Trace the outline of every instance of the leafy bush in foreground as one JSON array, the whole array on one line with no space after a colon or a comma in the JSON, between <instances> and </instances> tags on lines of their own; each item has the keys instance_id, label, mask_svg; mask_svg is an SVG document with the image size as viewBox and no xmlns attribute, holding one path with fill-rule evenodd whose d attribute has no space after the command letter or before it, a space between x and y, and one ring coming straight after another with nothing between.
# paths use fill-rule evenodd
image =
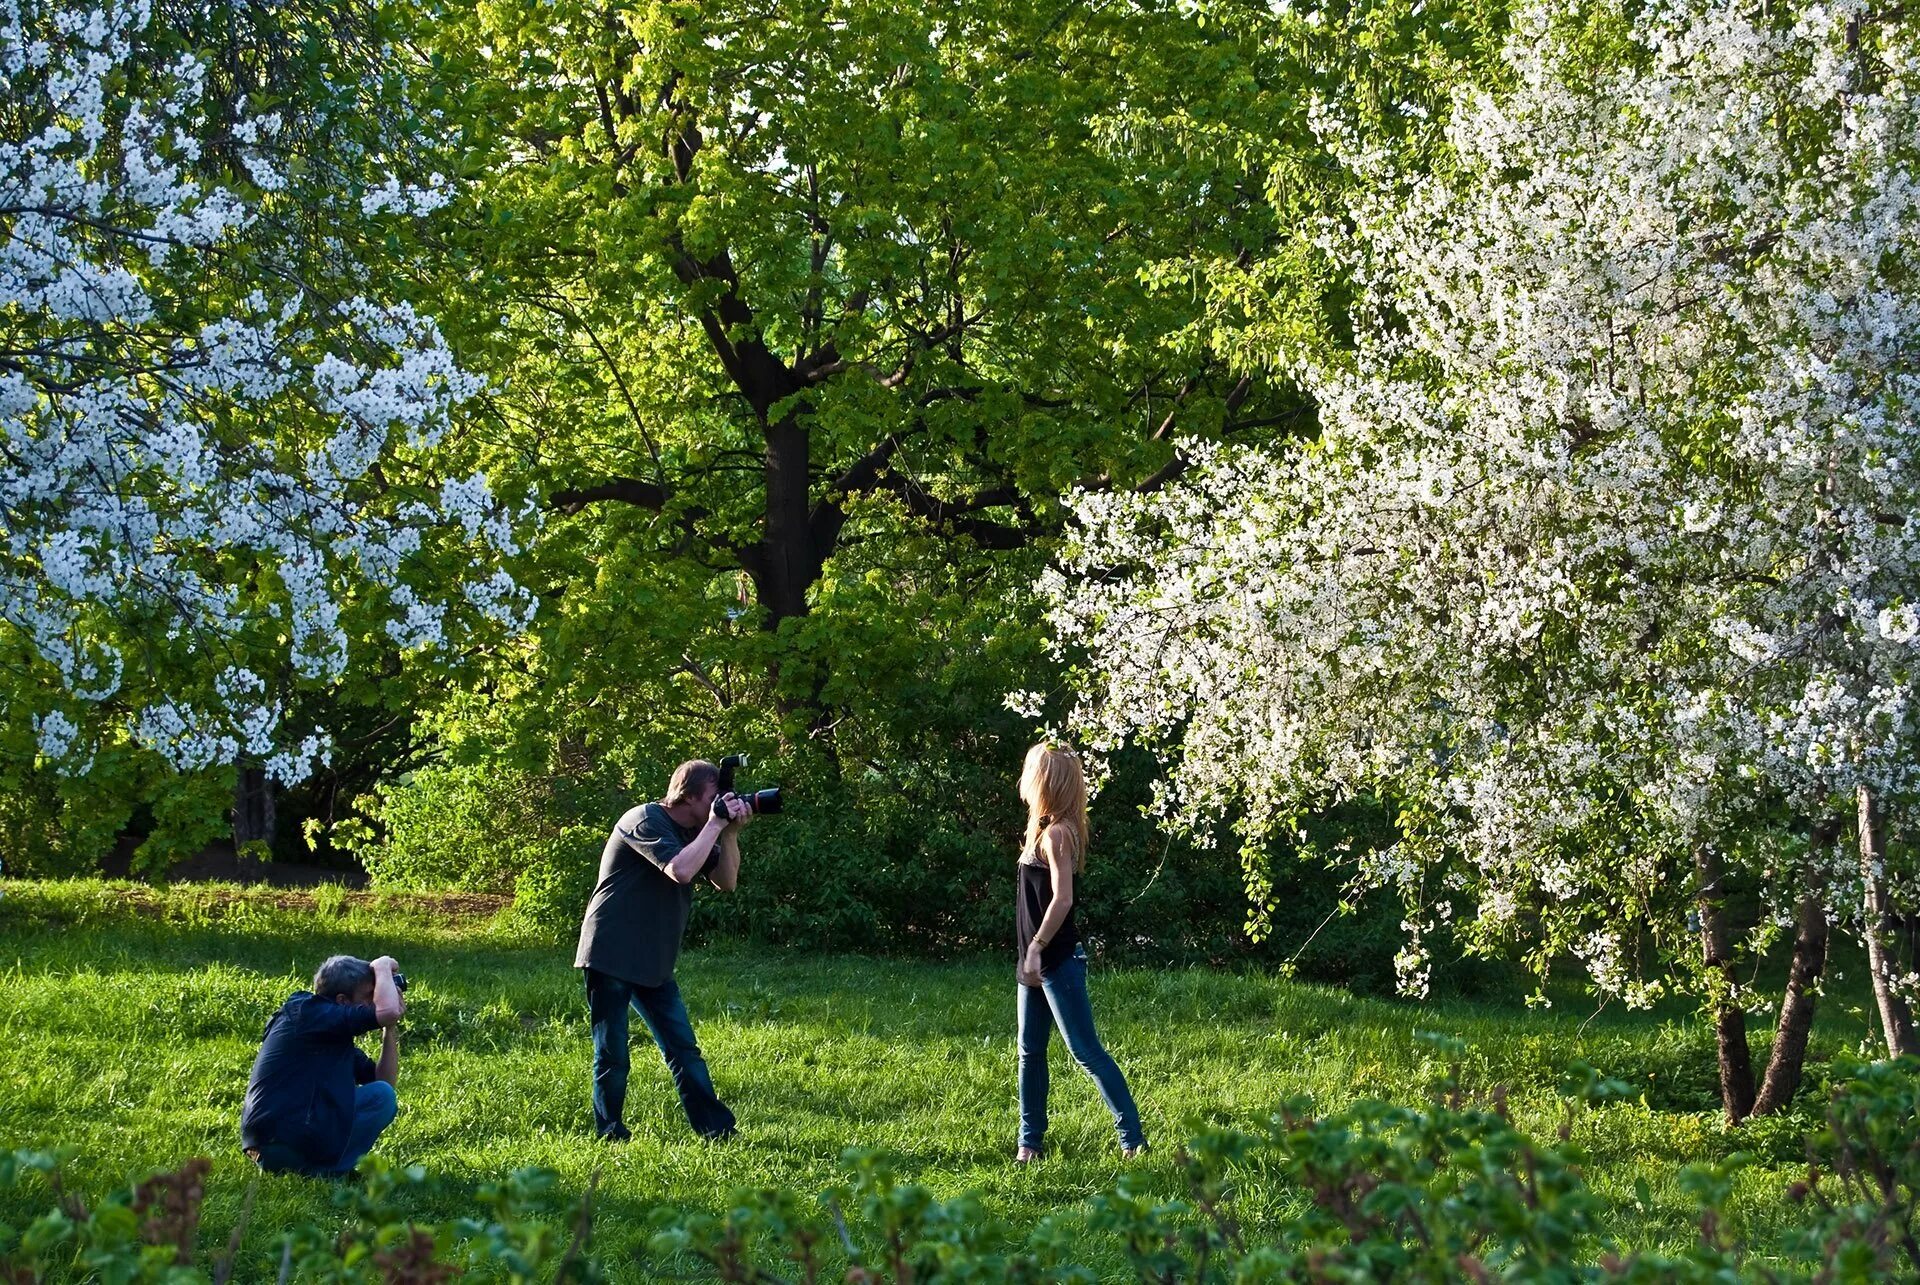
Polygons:
<instances>
[{"instance_id":1,"label":"leafy bush in foreground","mask_svg":"<svg viewBox=\"0 0 1920 1285\"><path fill-rule=\"evenodd\" d=\"M397 1169L376 1158L365 1161L361 1185L340 1184L333 1196L345 1229L306 1224L282 1231L274 1237L270 1268L280 1280L434 1285L464 1275L507 1282L589 1282L603 1279L598 1265L587 1252L593 1191L572 1203L558 1195L553 1173L527 1168L475 1191L476 1214L444 1225L416 1224L400 1212L406 1192L429 1182L419 1168ZM13 1285L60 1281L185 1285L261 1279L258 1269L269 1261L255 1249L251 1272L242 1251L259 1176L254 1179L235 1230L221 1250L208 1256L196 1243L209 1162L202 1157L90 1206L61 1183L64 1153L16 1151L0 1154L0 1186L23 1182L36 1172L48 1183L55 1206L20 1230L0 1224L0 1281Z\"/></svg>"},{"instance_id":2,"label":"leafy bush in foreground","mask_svg":"<svg viewBox=\"0 0 1920 1285\"><path fill-rule=\"evenodd\" d=\"M1687 1167L1680 1184L1698 1203L1699 1239L1682 1254L1624 1253L1609 1239L1606 1203L1585 1184L1580 1149L1568 1141L1573 1113L1628 1090L1581 1067L1569 1078L1569 1124L1545 1144L1516 1129L1498 1092L1476 1100L1449 1074L1434 1101L1419 1109L1365 1101L1324 1117L1290 1102L1260 1131L1219 1130L1196 1137L1176 1157L1187 1189L1180 1200L1151 1199L1128 1174L1078 1212L1049 1218L1022 1235L997 1220L970 1194L945 1201L898 1179L886 1159L849 1151L852 1180L811 1202L777 1190L740 1193L724 1214L657 1212L649 1271L763 1285L1095 1281L1089 1262L1121 1258L1143 1285L1263 1282L1861 1282L1920 1274L1914 1222L1920 1183L1920 1061L1845 1067L1809 1146L1809 1174L1787 1194L1804 1213L1790 1265L1750 1261L1724 1218L1733 1162ZM593 1190L567 1201L549 1172L526 1169L476 1192L477 1215L443 1225L414 1224L398 1212L405 1189L426 1181L420 1172L370 1164L365 1184L335 1193L345 1231L307 1225L283 1231L272 1244L279 1280L433 1283L461 1276L507 1281L601 1281L608 1267L590 1245ZM198 1159L90 1207L62 1186L59 1155L17 1152L0 1156L0 1185L44 1179L54 1207L23 1229L0 1227L0 1279L14 1285L56 1281L223 1283L233 1278L248 1218L207 1262L195 1239L208 1162ZM1242 1221L1240 1193L1260 1189L1296 1194L1303 1210L1274 1229L1252 1229Z\"/></svg>"}]
</instances>

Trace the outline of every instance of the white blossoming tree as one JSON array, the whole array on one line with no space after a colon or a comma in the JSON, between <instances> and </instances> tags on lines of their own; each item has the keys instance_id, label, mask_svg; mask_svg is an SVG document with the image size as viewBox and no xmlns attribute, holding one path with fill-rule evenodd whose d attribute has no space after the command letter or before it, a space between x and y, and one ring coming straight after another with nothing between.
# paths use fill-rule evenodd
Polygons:
<instances>
[{"instance_id":1,"label":"white blossoming tree","mask_svg":"<svg viewBox=\"0 0 1920 1285\"><path fill-rule=\"evenodd\" d=\"M1425 989L1429 935L1445 920L1470 948L1524 941L1539 972L1567 953L1582 959L1599 991L1642 1004L1676 982L1698 989L1715 1015L1729 1118L1777 1108L1795 1091L1831 921L1859 927L1869 944L1889 1048L1912 1048L1912 1024L1886 933L1914 884L1887 862L1884 823L1915 797L1914 647L1920 640L1920 286L1920 101L1920 19L1859 4L1741 7L1681 0L1649 9L1531 4L1517 11L1502 84L1459 92L1445 123L1448 164L1404 167L1329 106L1322 134L1357 182L1346 217L1302 233L1354 285L1353 343L1270 355L1294 368L1319 407L1319 435L1280 453L1211 453L1161 495L1083 497L1079 531L1048 586L1061 647L1082 660L1073 731L1096 752L1135 738L1169 752L1162 802L1168 821L1198 828L1235 815L1252 865L1298 813L1353 794L1392 799L1401 821L1394 847L1346 858L1359 886L1393 886L1408 905L1402 985ZM1736 951L1761 949L1792 929L1794 962L1764 1083L1753 1083ZM1759 922L1743 934L1727 908L1729 886L1755 894ZM1851 826L1858 856L1835 843Z\"/></svg>"},{"instance_id":2,"label":"white blossoming tree","mask_svg":"<svg viewBox=\"0 0 1920 1285\"><path fill-rule=\"evenodd\" d=\"M384 7L347 13L290 6L173 5L164 0L0 0L0 318L0 651L10 672L3 730L8 756L83 774L107 757L147 753L181 774L239 767L241 780L299 780L328 748L285 716L292 692L341 679L365 642L423 653L526 620L531 601L499 565L516 547L516 526L481 476L446 466L443 437L481 385L457 365L432 321L394 294L409 221L447 199L446 179L415 179L417 161L438 140L394 63Z\"/></svg>"}]
</instances>

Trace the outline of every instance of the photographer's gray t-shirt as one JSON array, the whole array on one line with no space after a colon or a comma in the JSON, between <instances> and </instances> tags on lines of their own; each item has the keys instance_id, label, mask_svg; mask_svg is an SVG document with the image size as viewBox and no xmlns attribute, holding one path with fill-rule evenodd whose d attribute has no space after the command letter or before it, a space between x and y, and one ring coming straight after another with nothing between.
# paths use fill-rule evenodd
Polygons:
<instances>
[{"instance_id":1,"label":"photographer's gray t-shirt","mask_svg":"<svg viewBox=\"0 0 1920 1285\"><path fill-rule=\"evenodd\" d=\"M634 985L655 987L670 979L691 910L692 883L677 883L664 869L700 831L679 827L657 801L632 808L619 819L603 850L597 883L585 913L574 967L590 968ZM707 876L719 858L718 842L697 877Z\"/></svg>"}]
</instances>

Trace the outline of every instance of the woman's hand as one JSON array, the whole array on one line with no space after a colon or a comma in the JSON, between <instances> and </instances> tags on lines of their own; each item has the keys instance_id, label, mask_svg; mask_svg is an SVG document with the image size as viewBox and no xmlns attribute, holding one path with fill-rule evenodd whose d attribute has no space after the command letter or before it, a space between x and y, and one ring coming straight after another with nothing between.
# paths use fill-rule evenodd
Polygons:
<instances>
[{"instance_id":1,"label":"woman's hand","mask_svg":"<svg viewBox=\"0 0 1920 1285\"><path fill-rule=\"evenodd\" d=\"M1029 986L1040 986L1042 981L1041 964L1041 949L1037 942L1029 945L1018 970L1018 978L1021 984Z\"/></svg>"}]
</instances>

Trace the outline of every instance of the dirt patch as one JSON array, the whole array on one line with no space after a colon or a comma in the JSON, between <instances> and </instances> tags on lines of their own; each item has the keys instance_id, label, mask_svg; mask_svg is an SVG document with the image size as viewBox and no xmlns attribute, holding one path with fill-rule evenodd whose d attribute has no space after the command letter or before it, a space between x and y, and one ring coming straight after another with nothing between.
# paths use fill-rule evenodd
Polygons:
<instances>
[{"instance_id":1,"label":"dirt patch","mask_svg":"<svg viewBox=\"0 0 1920 1285\"><path fill-rule=\"evenodd\" d=\"M363 889L368 881L365 872L356 868L320 866L262 860L239 855L230 844L214 844L195 855L175 863L164 872L164 881L170 884L215 882L290 888L308 888L331 884ZM139 837L123 835L102 862L100 873L110 879L144 879L132 870L133 853L140 843Z\"/></svg>"},{"instance_id":2,"label":"dirt patch","mask_svg":"<svg viewBox=\"0 0 1920 1285\"><path fill-rule=\"evenodd\" d=\"M161 921L219 920L250 912L275 911L326 918L352 910L374 910L447 924L493 917L513 903L510 896L463 892L380 892L352 891L331 887L309 890L196 883L157 886L140 882L102 880L80 888L62 884L63 891L47 899L32 896L33 881L0 881L12 895L0 892L0 916L67 922L100 916L129 915Z\"/></svg>"},{"instance_id":3,"label":"dirt patch","mask_svg":"<svg viewBox=\"0 0 1920 1285\"><path fill-rule=\"evenodd\" d=\"M297 890L273 890L205 885L174 891L134 886L123 894L128 907L138 913L162 917L177 913L188 905L200 910L217 910L238 905L307 913L342 907L395 910L451 919L492 917L512 904L511 896L464 892L408 893L352 891L330 896Z\"/></svg>"}]
</instances>

